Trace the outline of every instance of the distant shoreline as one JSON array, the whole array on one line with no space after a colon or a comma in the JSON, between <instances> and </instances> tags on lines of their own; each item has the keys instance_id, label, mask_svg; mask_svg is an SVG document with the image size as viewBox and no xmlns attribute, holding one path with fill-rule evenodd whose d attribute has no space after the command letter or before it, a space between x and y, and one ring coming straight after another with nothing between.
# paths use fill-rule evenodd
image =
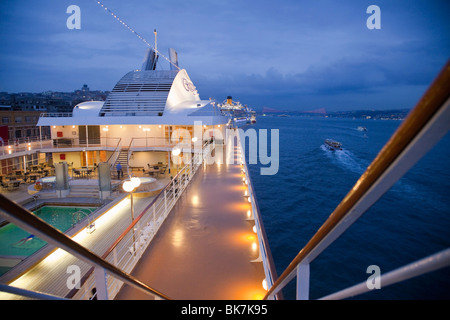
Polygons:
<instances>
[{"instance_id":1,"label":"distant shoreline","mask_svg":"<svg viewBox=\"0 0 450 320\"><path fill-rule=\"evenodd\" d=\"M317 113L311 112L295 111L273 112L262 112L258 115L272 115L276 116L287 115L296 115L316 117L339 118L371 119L380 120L403 120L407 115L410 111L410 109L392 109L388 110L355 110L347 111L323 112Z\"/></svg>"}]
</instances>

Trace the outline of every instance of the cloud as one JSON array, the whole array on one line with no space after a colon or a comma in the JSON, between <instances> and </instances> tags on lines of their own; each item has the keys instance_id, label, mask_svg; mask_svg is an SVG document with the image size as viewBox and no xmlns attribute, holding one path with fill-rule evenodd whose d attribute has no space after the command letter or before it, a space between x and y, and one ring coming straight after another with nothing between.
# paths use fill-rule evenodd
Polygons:
<instances>
[{"instance_id":1,"label":"cloud","mask_svg":"<svg viewBox=\"0 0 450 320\"><path fill-rule=\"evenodd\" d=\"M382 29L372 32L365 27L367 2L319 0L315 1L281 0L276 3L264 0L194 1L167 0L150 4L142 0L134 0L131 6L128 2L108 1L107 5L149 41L153 43L153 28L158 29L158 47L165 55L169 46L178 50L180 66L186 69L203 97L224 98L228 95L239 97L253 105L280 104L293 108L307 107L311 104L344 104L349 100L356 106L369 99L376 100L378 106L398 104L403 99L410 104L407 92L421 90L429 84L448 58L450 52L449 23L445 14L449 8L448 2L398 1L378 0L382 11ZM3 91L15 91L74 90L85 82L93 89L110 90L127 71L140 67L146 48L145 44L108 14L93 1L80 2L83 29L76 31L65 28L67 6L74 3L68 0L55 1L41 0L28 2L0 1L0 30L2 39L0 87ZM167 65L161 58L161 65Z\"/></svg>"}]
</instances>

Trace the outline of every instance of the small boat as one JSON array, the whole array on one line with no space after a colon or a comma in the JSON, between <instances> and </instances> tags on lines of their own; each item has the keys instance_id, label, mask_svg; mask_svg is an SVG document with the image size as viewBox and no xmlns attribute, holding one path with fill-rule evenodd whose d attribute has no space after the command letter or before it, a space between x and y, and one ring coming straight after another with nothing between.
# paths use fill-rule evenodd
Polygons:
<instances>
[{"instance_id":1,"label":"small boat","mask_svg":"<svg viewBox=\"0 0 450 320\"><path fill-rule=\"evenodd\" d=\"M367 128L362 126L358 126L357 130L360 131L367 131Z\"/></svg>"},{"instance_id":2,"label":"small boat","mask_svg":"<svg viewBox=\"0 0 450 320\"><path fill-rule=\"evenodd\" d=\"M342 150L342 145L341 143L330 139L326 139L325 141L325 145L328 149L333 150Z\"/></svg>"}]
</instances>

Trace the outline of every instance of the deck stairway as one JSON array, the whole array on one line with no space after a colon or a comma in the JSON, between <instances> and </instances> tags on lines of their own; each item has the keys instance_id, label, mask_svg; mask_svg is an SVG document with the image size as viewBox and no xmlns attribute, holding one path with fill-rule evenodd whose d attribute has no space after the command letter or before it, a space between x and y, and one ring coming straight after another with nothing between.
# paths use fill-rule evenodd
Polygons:
<instances>
[{"instance_id":1,"label":"deck stairway","mask_svg":"<svg viewBox=\"0 0 450 320\"><path fill-rule=\"evenodd\" d=\"M72 184L71 186L70 184L70 193L66 196L71 198L75 197L80 198L80 197L87 198L98 198L99 196L99 188L98 184L88 184L76 185Z\"/></svg>"},{"instance_id":2,"label":"deck stairway","mask_svg":"<svg viewBox=\"0 0 450 320\"><path fill-rule=\"evenodd\" d=\"M122 166L123 176L123 178L128 178L128 165L129 165L128 161L128 157L129 149L123 149L122 148L116 160L111 168L111 174L113 178L117 178L117 164L120 162Z\"/></svg>"}]
</instances>

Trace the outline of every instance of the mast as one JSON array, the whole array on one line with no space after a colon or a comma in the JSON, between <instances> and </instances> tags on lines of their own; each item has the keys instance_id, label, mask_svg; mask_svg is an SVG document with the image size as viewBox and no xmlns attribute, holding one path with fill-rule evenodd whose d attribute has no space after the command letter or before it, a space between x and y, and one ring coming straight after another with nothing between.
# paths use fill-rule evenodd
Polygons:
<instances>
[{"instance_id":1,"label":"mast","mask_svg":"<svg viewBox=\"0 0 450 320\"><path fill-rule=\"evenodd\" d=\"M158 53L157 46L157 33L156 29L154 29L155 41L155 52L156 58Z\"/></svg>"}]
</instances>

